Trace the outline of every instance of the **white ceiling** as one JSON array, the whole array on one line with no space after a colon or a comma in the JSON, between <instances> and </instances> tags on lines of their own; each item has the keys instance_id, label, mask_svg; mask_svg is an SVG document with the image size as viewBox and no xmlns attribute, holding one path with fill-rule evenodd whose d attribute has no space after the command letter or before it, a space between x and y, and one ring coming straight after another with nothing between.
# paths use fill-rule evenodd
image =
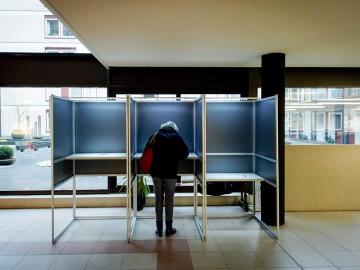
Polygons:
<instances>
[{"instance_id":1,"label":"white ceiling","mask_svg":"<svg viewBox=\"0 0 360 270\"><path fill-rule=\"evenodd\" d=\"M286 65L290 67L360 67L360 0L100 0L42 0L44 4L67 24L90 51L106 66L231 66L261 66L261 54L273 52L284 52L286 56Z\"/></svg>"}]
</instances>

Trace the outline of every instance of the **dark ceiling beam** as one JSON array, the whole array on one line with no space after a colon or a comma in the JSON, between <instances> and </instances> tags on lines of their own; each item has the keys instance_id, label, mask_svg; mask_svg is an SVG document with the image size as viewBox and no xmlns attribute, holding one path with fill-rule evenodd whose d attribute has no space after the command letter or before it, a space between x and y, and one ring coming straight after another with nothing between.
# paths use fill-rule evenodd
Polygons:
<instances>
[{"instance_id":1,"label":"dark ceiling beam","mask_svg":"<svg viewBox=\"0 0 360 270\"><path fill-rule=\"evenodd\" d=\"M285 77L285 85L290 88L293 87L343 87L360 87L360 68L343 68L333 67L325 68L303 67L296 68L291 66L290 68L286 68Z\"/></svg>"},{"instance_id":2,"label":"dark ceiling beam","mask_svg":"<svg viewBox=\"0 0 360 270\"><path fill-rule=\"evenodd\" d=\"M249 90L249 68L204 67L111 67L109 71L109 85L112 90L118 93L170 93L175 94L198 93L239 93L247 97Z\"/></svg>"},{"instance_id":3,"label":"dark ceiling beam","mask_svg":"<svg viewBox=\"0 0 360 270\"><path fill-rule=\"evenodd\" d=\"M109 93L126 93L130 94L141 93L171 93L175 94L198 93L239 93L243 96L256 96L257 88L261 86L261 75L260 68L227 67L113 67L108 70L91 54L8 53L0 53L0 87L62 87L66 86L81 87L109 87ZM360 68L322 68L304 67L294 68L290 67L285 70L285 87L360 87Z\"/></svg>"},{"instance_id":4,"label":"dark ceiling beam","mask_svg":"<svg viewBox=\"0 0 360 270\"><path fill-rule=\"evenodd\" d=\"M44 53L0 53L0 87L59 87L63 86L84 87L106 87L107 83L107 71L101 63L91 54L66 54Z\"/></svg>"}]
</instances>

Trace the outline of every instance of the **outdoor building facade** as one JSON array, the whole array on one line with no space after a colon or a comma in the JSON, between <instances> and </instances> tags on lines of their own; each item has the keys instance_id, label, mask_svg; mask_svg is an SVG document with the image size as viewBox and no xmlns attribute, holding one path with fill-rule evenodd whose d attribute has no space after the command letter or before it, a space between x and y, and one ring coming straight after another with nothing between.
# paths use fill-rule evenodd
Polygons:
<instances>
[{"instance_id":1,"label":"outdoor building facade","mask_svg":"<svg viewBox=\"0 0 360 270\"><path fill-rule=\"evenodd\" d=\"M285 135L287 139L293 143L301 143L356 144L360 143L360 88L288 88L286 91Z\"/></svg>"}]
</instances>

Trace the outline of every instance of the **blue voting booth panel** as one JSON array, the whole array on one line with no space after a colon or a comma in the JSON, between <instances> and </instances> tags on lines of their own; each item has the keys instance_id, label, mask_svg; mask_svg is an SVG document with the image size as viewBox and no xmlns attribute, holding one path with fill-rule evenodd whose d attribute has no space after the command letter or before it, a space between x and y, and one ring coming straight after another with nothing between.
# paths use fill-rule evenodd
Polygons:
<instances>
[{"instance_id":1,"label":"blue voting booth panel","mask_svg":"<svg viewBox=\"0 0 360 270\"><path fill-rule=\"evenodd\" d=\"M253 128L252 124L253 110L253 104L250 102L207 102L207 153L251 153L253 146Z\"/></svg>"},{"instance_id":2,"label":"blue voting booth panel","mask_svg":"<svg viewBox=\"0 0 360 270\"><path fill-rule=\"evenodd\" d=\"M252 155L243 155L239 156L207 156L207 172L210 173L248 173L253 171L253 160Z\"/></svg>"},{"instance_id":3,"label":"blue voting booth panel","mask_svg":"<svg viewBox=\"0 0 360 270\"><path fill-rule=\"evenodd\" d=\"M54 154L54 158L55 160L63 158L69 155L73 154L73 138L74 134L73 129L73 102L59 98L53 97L53 116L52 114L53 122L53 131L52 131L54 142L53 148Z\"/></svg>"},{"instance_id":4,"label":"blue voting booth panel","mask_svg":"<svg viewBox=\"0 0 360 270\"><path fill-rule=\"evenodd\" d=\"M275 159L276 157L276 102L275 98L270 98L272 99L267 99L256 102L256 153L270 158Z\"/></svg>"},{"instance_id":5,"label":"blue voting booth panel","mask_svg":"<svg viewBox=\"0 0 360 270\"><path fill-rule=\"evenodd\" d=\"M190 102L137 102L136 107L137 138L136 149L137 147L137 152L142 152L150 136L159 130L161 124L168 121L173 121L178 126L180 135L181 135L188 147L190 152L194 152L194 104Z\"/></svg>"},{"instance_id":6,"label":"blue voting booth panel","mask_svg":"<svg viewBox=\"0 0 360 270\"><path fill-rule=\"evenodd\" d=\"M253 152L253 102L243 102L207 102L207 154L218 153L223 153L220 155L208 155L207 160L207 173L226 173L253 172L253 161L251 153Z\"/></svg>"},{"instance_id":7,"label":"blue voting booth panel","mask_svg":"<svg viewBox=\"0 0 360 270\"><path fill-rule=\"evenodd\" d=\"M265 99L256 102L256 132L255 153L262 156L256 156L256 173L276 185L276 142L277 130L276 117L277 108L276 97Z\"/></svg>"},{"instance_id":8,"label":"blue voting booth panel","mask_svg":"<svg viewBox=\"0 0 360 270\"><path fill-rule=\"evenodd\" d=\"M53 140L53 157L54 161L59 160L69 155L73 154L73 138L74 134L73 127L73 102L56 97L52 97L53 115L52 114L53 128L52 132ZM73 163L70 161L63 160L55 163L53 169L54 175L54 186L57 186L73 176Z\"/></svg>"},{"instance_id":9,"label":"blue voting booth panel","mask_svg":"<svg viewBox=\"0 0 360 270\"><path fill-rule=\"evenodd\" d=\"M126 102L76 102L75 111L75 125L76 153L126 153Z\"/></svg>"}]
</instances>

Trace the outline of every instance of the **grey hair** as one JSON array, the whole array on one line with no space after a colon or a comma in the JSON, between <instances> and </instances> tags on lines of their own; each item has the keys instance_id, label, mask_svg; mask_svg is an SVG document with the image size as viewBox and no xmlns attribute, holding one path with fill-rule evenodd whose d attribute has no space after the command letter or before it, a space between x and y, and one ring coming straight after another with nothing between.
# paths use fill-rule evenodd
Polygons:
<instances>
[{"instance_id":1,"label":"grey hair","mask_svg":"<svg viewBox=\"0 0 360 270\"><path fill-rule=\"evenodd\" d=\"M176 124L174 122L170 121L167 122L162 124L161 123L160 129L170 129L174 130L178 132L178 128Z\"/></svg>"}]
</instances>

